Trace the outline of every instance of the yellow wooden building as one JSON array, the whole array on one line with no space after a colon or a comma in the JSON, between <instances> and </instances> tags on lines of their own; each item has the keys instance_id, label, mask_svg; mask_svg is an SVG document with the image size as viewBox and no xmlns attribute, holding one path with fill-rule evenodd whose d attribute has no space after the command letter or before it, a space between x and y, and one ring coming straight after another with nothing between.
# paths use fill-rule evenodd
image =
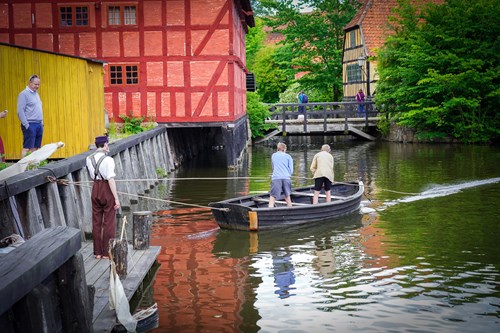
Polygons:
<instances>
[{"instance_id":1,"label":"yellow wooden building","mask_svg":"<svg viewBox=\"0 0 500 333\"><path fill-rule=\"evenodd\" d=\"M105 134L105 118L103 77L104 73L103 62L79 57L65 55L0 43L0 75L2 82L0 92L0 111L5 109L9 111L7 117L0 120L0 134L2 138L5 150L5 159L10 160L19 160L21 155L23 137L19 119L17 115L17 101L18 95L27 85L30 76L34 74L39 75L41 83L38 91L43 104L44 130L42 145L62 141L66 145L54 153L51 158L65 158L87 151L97 135Z\"/></svg>"}]
</instances>

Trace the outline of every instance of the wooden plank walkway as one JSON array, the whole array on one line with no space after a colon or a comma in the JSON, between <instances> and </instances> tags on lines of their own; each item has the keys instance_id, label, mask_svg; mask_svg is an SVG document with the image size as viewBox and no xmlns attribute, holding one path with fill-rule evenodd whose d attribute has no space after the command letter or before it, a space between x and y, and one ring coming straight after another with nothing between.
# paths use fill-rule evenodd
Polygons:
<instances>
[{"instance_id":1,"label":"wooden plank walkway","mask_svg":"<svg viewBox=\"0 0 500 333\"><path fill-rule=\"evenodd\" d=\"M116 316L115 312L109 309L109 278L110 264L109 260L98 260L94 258L92 242L83 242L80 251L83 254L87 284L95 287L94 305L93 314L93 331L96 333L106 333L111 332L116 320ZM141 284L160 252L161 247L157 246L153 246L146 250L135 250L129 244L128 253L128 269L127 276L122 282L127 298L129 301Z\"/></svg>"}]
</instances>

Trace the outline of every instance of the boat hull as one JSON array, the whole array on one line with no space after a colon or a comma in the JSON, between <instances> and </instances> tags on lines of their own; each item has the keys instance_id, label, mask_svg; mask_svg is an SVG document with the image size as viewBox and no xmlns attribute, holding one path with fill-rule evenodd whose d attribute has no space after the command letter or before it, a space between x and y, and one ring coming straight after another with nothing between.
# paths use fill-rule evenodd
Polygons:
<instances>
[{"instance_id":1,"label":"boat hull","mask_svg":"<svg viewBox=\"0 0 500 333\"><path fill-rule=\"evenodd\" d=\"M211 203L212 212L219 226L224 229L243 230L261 230L272 229L317 222L353 213L358 210L364 190L362 181L354 183L336 183L332 188L332 201L327 204L322 193L319 204L312 205L312 196L314 191L312 186L293 189L291 197L294 206L288 207L279 200L276 207L268 208L269 194L242 197Z\"/></svg>"}]
</instances>

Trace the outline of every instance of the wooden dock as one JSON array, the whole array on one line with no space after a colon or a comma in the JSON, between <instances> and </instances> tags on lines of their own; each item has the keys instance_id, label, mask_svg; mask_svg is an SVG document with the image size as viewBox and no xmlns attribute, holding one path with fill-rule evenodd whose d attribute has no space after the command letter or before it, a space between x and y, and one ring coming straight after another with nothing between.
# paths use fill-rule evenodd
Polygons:
<instances>
[{"instance_id":1,"label":"wooden dock","mask_svg":"<svg viewBox=\"0 0 500 333\"><path fill-rule=\"evenodd\" d=\"M94 258L92 242L83 242L80 251L83 255L87 285L94 285L95 290L93 314L93 332L98 333L111 332L116 321L116 315L114 311L109 309L109 284L110 264L109 260L98 260ZM128 253L128 269L126 278L121 280L128 300L130 300L141 284L160 252L161 247L156 246L152 246L145 250L135 250L129 244Z\"/></svg>"}]
</instances>

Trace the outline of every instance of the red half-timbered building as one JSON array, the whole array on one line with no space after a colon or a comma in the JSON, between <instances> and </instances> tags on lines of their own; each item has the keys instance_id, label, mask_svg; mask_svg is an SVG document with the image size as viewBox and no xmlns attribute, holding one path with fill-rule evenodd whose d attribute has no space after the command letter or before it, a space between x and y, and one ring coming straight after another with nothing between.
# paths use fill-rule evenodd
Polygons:
<instances>
[{"instance_id":1,"label":"red half-timbered building","mask_svg":"<svg viewBox=\"0 0 500 333\"><path fill-rule=\"evenodd\" d=\"M105 106L111 119L118 121L120 115L150 117L159 123L172 127L220 127L223 132L219 137L224 138L223 146L247 140L246 109L246 97L245 36L249 26L254 26L254 20L249 0L146 0L136 1L116 0L100 1L8 0L0 3L0 42L105 61ZM231 155L237 154L241 149L237 148Z\"/></svg>"}]
</instances>

